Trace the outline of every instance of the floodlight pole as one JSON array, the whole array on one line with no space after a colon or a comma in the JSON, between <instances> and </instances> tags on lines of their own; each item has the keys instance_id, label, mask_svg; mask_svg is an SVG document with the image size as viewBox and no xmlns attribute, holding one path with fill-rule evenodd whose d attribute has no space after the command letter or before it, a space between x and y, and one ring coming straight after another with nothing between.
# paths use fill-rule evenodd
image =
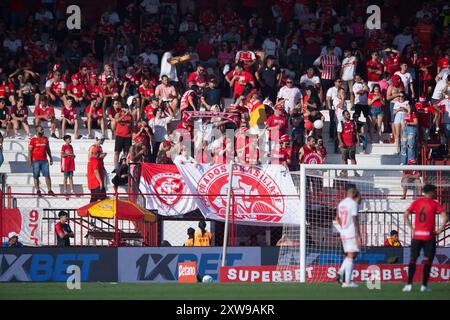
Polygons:
<instances>
[{"instance_id":1,"label":"floodlight pole","mask_svg":"<svg viewBox=\"0 0 450 320\"><path fill-rule=\"evenodd\" d=\"M223 245L222 252L222 261L221 266L224 267L226 262L226 258L228 239L228 238L229 216L232 203L231 199L232 189L232 185L233 169L234 161L229 162L228 171L228 182L227 199L227 203L225 220L224 231Z\"/></svg>"}]
</instances>

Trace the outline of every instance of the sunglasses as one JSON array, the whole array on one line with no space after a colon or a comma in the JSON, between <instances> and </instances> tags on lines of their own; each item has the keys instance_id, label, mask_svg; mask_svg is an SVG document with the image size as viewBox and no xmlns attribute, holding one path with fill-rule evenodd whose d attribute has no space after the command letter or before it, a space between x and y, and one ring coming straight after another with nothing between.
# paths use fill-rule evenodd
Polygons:
<instances>
[{"instance_id":1,"label":"sunglasses","mask_svg":"<svg viewBox=\"0 0 450 320\"><path fill-rule=\"evenodd\" d=\"M285 82L288 84L292 84L294 82L290 81Z\"/></svg>"}]
</instances>

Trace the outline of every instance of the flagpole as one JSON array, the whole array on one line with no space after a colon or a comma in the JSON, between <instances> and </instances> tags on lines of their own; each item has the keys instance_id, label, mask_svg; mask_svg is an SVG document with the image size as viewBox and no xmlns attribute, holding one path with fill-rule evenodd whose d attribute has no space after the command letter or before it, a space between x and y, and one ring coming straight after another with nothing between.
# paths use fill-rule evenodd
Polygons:
<instances>
[{"instance_id":1,"label":"flagpole","mask_svg":"<svg viewBox=\"0 0 450 320\"><path fill-rule=\"evenodd\" d=\"M229 218L231 206L231 199L232 185L233 169L234 161L231 161L228 168L229 172L228 181L227 202L225 221L224 232L223 244L222 253L222 261L221 266L224 267L226 262L226 257L228 240L228 236Z\"/></svg>"}]
</instances>

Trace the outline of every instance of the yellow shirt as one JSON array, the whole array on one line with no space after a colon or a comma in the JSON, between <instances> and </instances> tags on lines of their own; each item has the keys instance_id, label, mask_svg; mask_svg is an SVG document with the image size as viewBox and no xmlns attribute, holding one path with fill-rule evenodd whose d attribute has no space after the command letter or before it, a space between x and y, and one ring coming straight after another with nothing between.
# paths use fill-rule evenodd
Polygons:
<instances>
[{"instance_id":1,"label":"yellow shirt","mask_svg":"<svg viewBox=\"0 0 450 320\"><path fill-rule=\"evenodd\" d=\"M197 231L196 233L195 231L194 242L194 246L209 246L211 245L212 233L208 232L205 232L202 236L202 232L201 231Z\"/></svg>"},{"instance_id":2,"label":"yellow shirt","mask_svg":"<svg viewBox=\"0 0 450 320\"><path fill-rule=\"evenodd\" d=\"M187 239L184 244L184 246L194 246L194 239Z\"/></svg>"}]
</instances>

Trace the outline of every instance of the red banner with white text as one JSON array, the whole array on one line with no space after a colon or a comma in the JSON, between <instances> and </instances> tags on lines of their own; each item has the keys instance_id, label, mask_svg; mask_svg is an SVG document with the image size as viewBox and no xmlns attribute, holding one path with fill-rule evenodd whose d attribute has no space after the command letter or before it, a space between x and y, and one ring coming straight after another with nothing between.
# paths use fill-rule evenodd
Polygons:
<instances>
[{"instance_id":1,"label":"red banner with white text","mask_svg":"<svg viewBox=\"0 0 450 320\"><path fill-rule=\"evenodd\" d=\"M238 266L236 267L221 267L220 272L220 282L252 282L256 283L265 282L300 282L300 269L295 266ZM405 282L407 278L408 265L404 264L393 265L385 264L373 265L361 264L355 266L353 273L353 281L362 282L377 280L381 280L381 282ZM307 282L332 282L336 281L336 274L339 266L323 265L315 265L306 267L306 276ZM450 265L433 265L431 270L429 282L450 282ZM421 281L423 265L418 263L415 274L414 281Z\"/></svg>"},{"instance_id":2,"label":"red banner with white text","mask_svg":"<svg viewBox=\"0 0 450 320\"><path fill-rule=\"evenodd\" d=\"M11 236L16 235L18 236L18 241L25 246L41 246L41 232L43 213L42 209L28 208L16 208L8 209L4 208L2 211L2 233L0 236L2 243L7 241Z\"/></svg>"}]
</instances>

